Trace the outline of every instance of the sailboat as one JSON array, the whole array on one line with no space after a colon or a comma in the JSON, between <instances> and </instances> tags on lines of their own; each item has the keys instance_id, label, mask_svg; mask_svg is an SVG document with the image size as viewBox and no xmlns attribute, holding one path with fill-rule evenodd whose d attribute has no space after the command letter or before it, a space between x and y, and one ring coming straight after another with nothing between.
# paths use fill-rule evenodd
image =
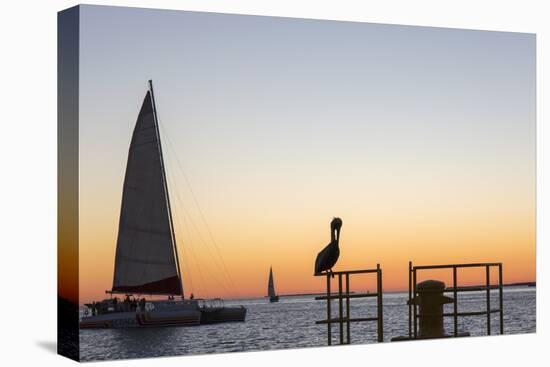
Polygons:
<instances>
[{"instance_id":1,"label":"sailboat","mask_svg":"<svg viewBox=\"0 0 550 367\"><path fill-rule=\"evenodd\" d=\"M268 294L269 300L271 303L280 301L279 300L279 296L277 295L276 294L274 284L273 276L272 267L270 267L268 285Z\"/></svg>"},{"instance_id":2,"label":"sailboat","mask_svg":"<svg viewBox=\"0 0 550 367\"><path fill-rule=\"evenodd\" d=\"M110 298L88 304L80 323L80 328L111 328L169 326L184 326L233 321L245 321L246 310L243 306L226 307L221 299L212 300L190 299L185 298L174 229L158 122L152 81L150 80L135 126L130 144L123 190L116 249L114 275L112 289L105 292L110 294ZM142 295L167 296L165 300L147 300ZM124 298L112 297L117 294L123 294Z\"/></svg>"}]
</instances>

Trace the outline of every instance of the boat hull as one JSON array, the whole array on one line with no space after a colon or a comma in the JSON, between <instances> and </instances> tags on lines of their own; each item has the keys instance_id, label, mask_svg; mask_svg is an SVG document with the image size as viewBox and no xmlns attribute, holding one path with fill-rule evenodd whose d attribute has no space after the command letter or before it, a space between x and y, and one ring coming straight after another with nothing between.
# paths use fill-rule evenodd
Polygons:
<instances>
[{"instance_id":1,"label":"boat hull","mask_svg":"<svg viewBox=\"0 0 550 367\"><path fill-rule=\"evenodd\" d=\"M247 309L241 306L239 307L224 307L219 309L211 310L201 310L202 314L201 319L201 324L209 324L227 322L245 322Z\"/></svg>"},{"instance_id":2,"label":"boat hull","mask_svg":"<svg viewBox=\"0 0 550 367\"><path fill-rule=\"evenodd\" d=\"M246 315L246 308L242 307L199 307L196 302L188 303L178 303L161 302L152 304L149 311L141 311L113 312L85 317L80 320L80 329L130 328L149 327L182 326L194 326L202 324L207 324L227 322L241 322L245 321Z\"/></svg>"},{"instance_id":3,"label":"boat hull","mask_svg":"<svg viewBox=\"0 0 550 367\"><path fill-rule=\"evenodd\" d=\"M174 326L190 326L199 325L201 320L201 312L198 310L180 310L182 311L148 312L121 312L87 317L82 319L80 323L80 329L111 328L124 328L147 327Z\"/></svg>"}]
</instances>

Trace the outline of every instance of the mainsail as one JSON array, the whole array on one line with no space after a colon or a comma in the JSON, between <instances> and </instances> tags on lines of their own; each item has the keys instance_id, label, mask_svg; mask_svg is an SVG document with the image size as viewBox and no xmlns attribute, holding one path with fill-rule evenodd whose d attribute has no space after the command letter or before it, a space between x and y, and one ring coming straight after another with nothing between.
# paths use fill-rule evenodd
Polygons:
<instances>
[{"instance_id":1,"label":"mainsail","mask_svg":"<svg viewBox=\"0 0 550 367\"><path fill-rule=\"evenodd\" d=\"M268 296L271 297L275 297L276 295L274 285L274 283L272 269L270 266L269 278L268 285Z\"/></svg>"},{"instance_id":2,"label":"mainsail","mask_svg":"<svg viewBox=\"0 0 550 367\"><path fill-rule=\"evenodd\" d=\"M171 220L170 205L166 181L152 86L150 81L150 88L145 97L134 129L129 151L123 190L115 263L115 268L112 291L130 293L184 295L177 258L177 253Z\"/></svg>"}]
</instances>

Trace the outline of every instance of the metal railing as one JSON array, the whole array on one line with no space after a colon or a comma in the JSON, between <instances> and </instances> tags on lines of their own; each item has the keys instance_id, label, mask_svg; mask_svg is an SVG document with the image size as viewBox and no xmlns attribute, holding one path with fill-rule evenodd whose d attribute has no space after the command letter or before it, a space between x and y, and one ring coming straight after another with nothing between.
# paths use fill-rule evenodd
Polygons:
<instances>
[{"instance_id":1,"label":"metal railing","mask_svg":"<svg viewBox=\"0 0 550 367\"><path fill-rule=\"evenodd\" d=\"M209 310L217 310L223 308L224 308L224 303L223 299L219 298L207 299L198 298L196 300L200 309Z\"/></svg>"},{"instance_id":2,"label":"metal railing","mask_svg":"<svg viewBox=\"0 0 550 367\"><path fill-rule=\"evenodd\" d=\"M454 325L453 336L459 336L458 327L458 317L462 317L486 315L487 335L491 335L491 314L495 313L499 313L500 334L504 334L504 329L503 320L504 316L503 311L503 291L502 268L502 263L481 263L459 264L418 266L414 266L409 261L409 338L417 338L418 329L417 322L418 318L423 316L418 314L417 305L412 301L417 297L418 293L416 288L417 282L417 271L422 270L447 269L452 270L452 278L453 286L445 288L444 292L453 294L453 312L443 314L444 317L453 317ZM462 312L458 312L458 292L486 291L486 311ZM473 268L476 267L485 268L485 285L477 286L468 286L458 287L457 270L460 268ZM498 290L499 292L499 309L491 309L491 290ZM491 267L498 267L498 285L491 285L490 274Z\"/></svg>"},{"instance_id":3,"label":"metal railing","mask_svg":"<svg viewBox=\"0 0 550 367\"><path fill-rule=\"evenodd\" d=\"M324 320L316 321L316 324L327 324L327 333L328 345L332 345L332 324L339 324L339 340L340 344L350 344L351 340L350 325L353 322L360 322L377 321L377 338L378 342L383 342L383 334L382 275L382 270L378 263L376 269L372 269L341 271L315 274L315 276L322 276L326 277L326 295L315 297L315 300L327 300L327 318ZM368 297L377 297L377 317L352 318L350 314L350 299L367 298ZM356 274L376 274L376 293L350 293L350 276ZM338 300L338 318L332 318L331 313L331 300ZM338 276L338 292L335 294L331 293L331 277ZM343 288L343 282L345 279L345 288ZM344 300L345 302L345 314L344 311Z\"/></svg>"}]
</instances>

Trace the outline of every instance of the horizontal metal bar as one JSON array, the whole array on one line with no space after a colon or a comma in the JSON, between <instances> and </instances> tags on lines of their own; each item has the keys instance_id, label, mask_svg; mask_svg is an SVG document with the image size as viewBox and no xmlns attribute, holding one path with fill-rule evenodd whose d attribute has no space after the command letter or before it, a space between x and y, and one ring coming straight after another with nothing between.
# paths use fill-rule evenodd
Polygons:
<instances>
[{"instance_id":1,"label":"horizontal metal bar","mask_svg":"<svg viewBox=\"0 0 550 367\"><path fill-rule=\"evenodd\" d=\"M350 274L361 274L372 273L376 273L379 271L376 269L366 269L362 270L358 270L342 271L334 271L329 274L336 275L343 274L341 275ZM314 276L327 276L327 273L325 272L321 273L315 273Z\"/></svg>"},{"instance_id":2,"label":"horizontal metal bar","mask_svg":"<svg viewBox=\"0 0 550 367\"><path fill-rule=\"evenodd\" d=\"M353 318L349 319L349 322L361 322L376 321L379 319L376 317L370 317L366 318ZM316 324L339 323L341 319L337 318L333 318L328 321L326 320L316 321ZM342 322L348 322L348 318L347 317L343 317L341 321Z\"/></svg>"},{"instance_id":3,"label":"horizontal metal bar","mask_svg":"<svg viewBox=\"0 0 550 367\"><path fill-rule=\"evenodd\" d=\"M473 291L492 290L498 290L500 287L497 285L492 285L488 287L486 286L469 286L457 287L455 292L469 292ZM444 290L444 292L454 292L455 288L451 287L449 287Z\"/></svg>"},{"instance_id":4,"label":"horizontal metal bar","mask_svg":"<svg viewBox=\"0 0 550 367\"><path fill-rule=\"evenodd\" d=\"M472 316L487 315L487 311L475 311L473 312L457 312L456 315L459 316ZM441 316L441 314L435 314L431 313L433 314L419 314L418 313L417 318L428 317L432 317ZM455 313L451 312L452 313L443 313L442 316L447 317L454 317ZM489 312L490 313L498 313L501 311L498 309L494 309Z\"/></svg>"},{"instance_id":5,"label":"horizontal metal bar","mask_svg":"<svg viewBox=\"0 0 550 367\"><path fill-rule=\"evenodd\" d=\"M492 285L488 287L486 286L468 286L456 287L456 289L453 287L448 287L443 290L443 292L447 292L451 293L460 292L468 292L490 290L496 290L500 289L500 285ZM420 292L417 291L417 293L427 294L432 293L441 293L442 291L439 289L425 289Z\"/></svg>"},{"instance_id":6,"label":"horizontal metal bar","mask_svg":"<svg viewBox=\"0 0 550 367\"><path fill-rule=\"evenodd\" d=\"M473 316L486 315L487 313L487 311L479 311L475 312L461 312L457 313L457 316ZM494 310L490 310L489 313L499 313L500 311L500 309L492 309ZM451 313L444 313L443 316L453 316L453 314Z\"/></svg>"},{"instance_id":7,"label":"horizontal metal bar","mask_svg":"<svg viewBox=\"0 0 550 367\"><path fill-rule=\"evenodd\" d=\"M477 311L475 312L459 312L458 311L457 316L474 316L487 315L487 311ZM492 309L494 310L490 310L489 313L499 313L500 311L500 309ZM443 316L446 317L450 317L455 315L452 313L444 313Z\"/></svg>"},{"instance_id":8,"label":"horizontal metal bar","mask_svg":"<svg viewBox=\"0 0 550 367\"><path fill-rule=\"evenodd\" d=\"M331 295L330 297L326 296L319 296L315 297L315 300L339 299L354 298L358 298L377 297L379 293L353 293L348 295L344 294L340 295Z\"/></svg>"},{"instance_id":9,"label":"horizontal metal bar","mask_svg":"<svg viewBox=\"0 0 550 367\"><path fill-rule=\"evenodd\" d=\"M419 266L415 266L411 269L416 270L434 269L455 268L463 268L474 267L499 266L503 264L501 263L471 263L469 264L460 264L438 265L431 265Z\"/></svg>"}]
</instances>

